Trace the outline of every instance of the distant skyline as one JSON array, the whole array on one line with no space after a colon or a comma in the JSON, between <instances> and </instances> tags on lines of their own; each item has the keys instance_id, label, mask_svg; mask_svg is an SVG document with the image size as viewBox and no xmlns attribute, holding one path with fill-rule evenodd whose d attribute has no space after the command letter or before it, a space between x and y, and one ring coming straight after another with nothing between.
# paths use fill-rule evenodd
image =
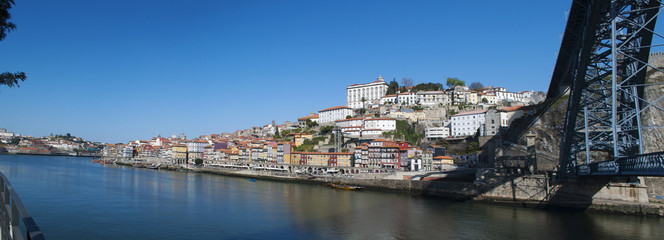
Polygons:
<instances>
[{"instance_id":1,"label":"distant skyline","mask_svg":"<svg viewBox=\"0 0 664 240\"><path fill-rule=\"evenodd\" d=\"M281 123L330 107L346 104L346 85L375 81L379 74L387 81L412 78L415 83L432 82L445 83L446 78L455 77L467 82L504 87L511 91L547 90L560 45L571 1L488 1L483 3L455 1L251 1L38 1L17 1L10 13L17 29L0 42L0 71L24 71L29 78L18 88L0 87L0 100L3 104L0 127L16 133L35 136L70 133L88 140L112 143L184 133L191 139L200 135L234 131L277 121Z\"/></svg>"}]
</instances>

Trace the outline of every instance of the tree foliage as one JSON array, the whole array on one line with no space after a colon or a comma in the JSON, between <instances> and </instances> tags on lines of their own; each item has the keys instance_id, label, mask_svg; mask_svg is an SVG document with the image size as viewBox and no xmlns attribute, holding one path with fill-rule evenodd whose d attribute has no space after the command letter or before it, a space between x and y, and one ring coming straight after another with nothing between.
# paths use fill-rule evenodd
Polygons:
<instances>
[{"instance_id":1,"label":"tree foliage","mask_svg":"<svg viewBox=\"0 0 664 240\"><path fill-rule=\"evenodd\" d=\"M389 82L388 87L386 94L387 95L397 94L399 90L399 85L395 79L393 79L393 80Z\"/></svg>"},{"instance_id":2,"label":"tree foliage","mask_svg":"<svg viewBox=\"0 0 664 240\"><path fill-rule=\"evenodd\" d=\"M483 84L479 82L474 82L470 84L469 88L474 90L478 90L484 88Z\"/></svg>"},{"instance_id":3,"label":"tree foliage","mask_svg":"<svg viewBox=\"0 0 664 240\"><path fill-rule=\"evenodd\" d=\"M16 28L15 24L8 20L12 17L8 10L15 4L13 0L0 0L0 42L8 35L6 34L10 32ZM0 73L0 85L5 85L9 87L19 87L19 80L23 82L26 78L25 72L20 72L12 73L8 72Z\"/></svg>"},{"instance_id":4,"label":"tree foliage","mask_svg":"<svg viewBox=\"0 0 664 240\"><path fill-rule=\"evenodd\" d=\"M443 85L440 83L434 83L428 82L430 83L422 83L418 84L412 88L411 92L426 91L439 91L443 89Z\"/></svg>"},{"instance_id":5,"label":"tree foliage","mask_svg":"<svg viewBox=\"0 0 664 240\"><path fill-rule=\"evenodd\" d=\"M406 120L396 120L396 131L392 134L396 137L400 137L411 144L416 145L420 142L424 135L420 134L416 134L415 126L411 124Z\"/></svg>"},{"instance_id":6,"label":"tree foliage","mask_svg":"<svg viewBox=\"0 0 664 240\"><path fill-rule=\"evenodd\" d=\"M447 78L447 79L446 83L448 87L461 86L465 86L465 82L456 78Z\"/></svg>"}]
</instances>

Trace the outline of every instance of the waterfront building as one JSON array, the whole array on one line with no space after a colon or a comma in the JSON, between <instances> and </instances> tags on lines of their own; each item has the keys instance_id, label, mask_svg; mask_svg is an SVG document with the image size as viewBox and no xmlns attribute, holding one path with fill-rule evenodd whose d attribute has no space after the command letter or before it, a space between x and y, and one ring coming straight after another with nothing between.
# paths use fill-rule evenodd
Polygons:
<instances>
[{"instance_id":1,"label":"waterfront building","mask_svg":"<svg viewBox=\"0 0 664 240\"><path fill-rule=\"evenodd\" d=\"M367 143L363 143L359 146L355 147L354 151L354 155L355 161L353 167L364 167L364 168L368 167L369 162L368 159L368 148L369 144Z\"/></svg>"},{"instance_id":2,"label":"waterfront building","mask_svg":"<svg viewBox=\"0 0 664 240\"><path fill-rule=\"evenodd\" d=\"M251 148L250 148L247 146L243 146L239 148L238 153L238 161L245 162L251 162Z\"/></svg>"},{"instance_id":3,"label":"waterfront building","mask_svg":"<svg viewBox=\"0 0 664 240\"><path fill-rule=\"evenodd\" d=\"M173 158L173 164L183 164L187 163L187 146L184 144L176 144L172 146Z\"/></svg>"},{"instance_id":4,"label":"waterfront building","mask_svg":"<svg viewBox=\"0 0 664 240\"><path fill-rule=\"evenodd\" d=\"M301 162L301 152L292 152L291 155L290 164L293 165L302 165Z\"/></svg>"},{"instance_id":5,"label":"waterfront building","mask_svg":"<svg viewBox=\"0 0 664 240\"><path fill-rule=\"evenodd\" d=\"M325 109L319 111L319 123L323 123L334 122L338 120L344 119L348 116L352 116L355 112L350 108L343 106L336 106L338 107L333 107Z\"/></svg>"},{"instance_id":6,"label":"waterfront building","mask_svg":"<svg viewBox=\"0 0 664 240\"><path fill-rule=\"evenodd\" d=\"M270 142L265 145L267 154L267 162L272 163L277 163L278 151L278 146L276 142Z\"/></svg>"},{"instance_id":7,"label":"waterfront building","mask_svg":"<svg viewBox=\"0 0 664 240\"><path fill-rule=\"evenodd\" d=\"M433 158L433 164L434 170L443 170L443 169L452 167L454 164L454 160L452 157L448 156L437 156Z\"/></svg>"},{"instance_id":8,"label":"waterfront building","mask_svg":"<svg viewBox=\"0 0 664 240\"><path fill-rule=\"evenodd\" d=\"M290 143L292 142L280 142L278 143L277 144L277 163L283 164L284 163L290 163L291 161L291 153L293 144Z\"/></svg>"},{"instance_id":9,"label":"waterfront building","mask_svg":"<svg viewBox=\"0 0 664 240\"><path fill-rule=\"evenodd\" d=\"M468 136L475 135L479 129L480 133L479 137L484 135L485 114L486 110L478 110L476 111L472 111L460 113L455 115L451 117L451 122L452 136L457 137Z\"/></svg>"},{"instance_id":10,"label":"waterfront building","mask_svg":"<svg viewBox=\"0 0 664 240\"><path fill-rule=\"evenodd\" d=\"M130 158L134 157L134 148L131 146L127 146L123 148L122 157L125 158Z\"/></svg>"},{"instance_id":11,"label":"waterfront building","mask_svg":"<svg viewBox=\"0 0 664 240\"><path fill-rule=\"evenodd\" d=\"M434 167L433 166L433 153L430 151L422 151L422 167L424 171L433 171Z\"/></svg>"},{"instance_id":12,"label":"waterfront building","mask_svg":"<svg viewBox=\"0 0 664 240\"><path fill-rule=\"evenodd\" d=\"M394 141L382 139L377 139L372 141L368 146L367 152L366 162L362 161L361 164L369 168L386 168L399 169L400 167L401 158L399 150L399 146ZM363 160L366 158L362 155L361 158ZM364 153L363 151L360 153Z\"/></svg>"},{"instance_id":13,"label":"waterfront building","mask_svg":"<svg viewBox=\"0 0 664 240\"><path fill-rule=\"evenodd\" d=\"M352 161L353 153L341 153L335 152L331 153L319 152L293 152L293 157L299 157L300 161L298 165L318 166L335 167L351 167Z\"/></svg>"},{"instance_id":14,"label":"waterfront building","mask_svg":"<svg viewBox=\"0 0 664 240\"><path fill-rule=\"evenodd\" d=\"M347 107L354 109L366 108L367 104L378 103L387 91L388 85L380 75L379 76L376 81L370 83L362 84L355 84L347 86ZM322 115L321 118L322 121Z\"/></svg>"},{"instance_id":15,"label":"waterfront building","mask_svg":"<svg viewBox=\"0 0 664 240\"><path fill-rule=\"evenodd\" d=\"M204 147L203 158L203 160L207 163L212 163L220 158L221 157L216 154L218 153L215 153L214 148L212 145L208 145Z\"/></svg>"}]
</instances>

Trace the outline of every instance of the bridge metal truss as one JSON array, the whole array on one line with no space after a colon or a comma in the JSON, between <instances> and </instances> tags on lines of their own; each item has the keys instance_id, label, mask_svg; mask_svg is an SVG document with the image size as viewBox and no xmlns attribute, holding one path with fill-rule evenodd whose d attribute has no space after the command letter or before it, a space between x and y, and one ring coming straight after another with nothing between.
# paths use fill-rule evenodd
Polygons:
<instances>
[{"instance_id":1,"label":"bridge metal truss","mask_svg":"<svg viewBox=\"0 0 664 240\"><path fill-rule=\"evenodd\" d=\"M664 111L661 107L655 105L662 97L650 102L644 98L644 90L645 86L662 83L645 83L648 72L664 72L650 64L657 58L649 60L650 50L663 45L652 45L653 36L664 40L664 36L654 32L655 22L662 9L662 2L653 0L577 0L573 2L558 60L550 88L549 97L553 94L561 95L563 87L569 87L569 100L560 155L560 173L565 176L576 175L664 175L662 164L664 152L653 153L644 155L643 131L662 126L643 126L641 119L642 113L647 109ZM593 158L601 158L605 162L594 162Z\"/></svg>"}]
</instances>

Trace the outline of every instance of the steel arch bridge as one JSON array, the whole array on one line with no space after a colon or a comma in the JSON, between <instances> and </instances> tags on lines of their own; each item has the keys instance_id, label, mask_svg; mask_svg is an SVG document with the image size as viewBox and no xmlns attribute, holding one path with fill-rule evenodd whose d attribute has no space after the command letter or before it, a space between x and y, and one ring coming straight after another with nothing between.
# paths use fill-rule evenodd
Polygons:
<instances>
[{"instance_id":1,"label":"steel arch bridge","mask_svg":"<svg viewBox=\"0 0 664 240\"><path fill-rule=\"evenodd\" d=\"M661 91L657 97L646 97L644 93L645 88L663 86L663 82L653 83L646 82L647 75L664 73L663 70L652 64L660 55L651 56L650 52L664 45L664 36L654 32L657 17L662 11L662 2L657 0L574 0L571 9L545 103L549 104L563 95L569 93L569 97L559 161L559 173L563 176L589 175L638 176L664 176L664 147L659 148L659 152L645 153L644 148L644 131L664 129L661 123L656 126L646 126L641 118L646 111L664 111Z\"/></svg>"}]
</instances>

